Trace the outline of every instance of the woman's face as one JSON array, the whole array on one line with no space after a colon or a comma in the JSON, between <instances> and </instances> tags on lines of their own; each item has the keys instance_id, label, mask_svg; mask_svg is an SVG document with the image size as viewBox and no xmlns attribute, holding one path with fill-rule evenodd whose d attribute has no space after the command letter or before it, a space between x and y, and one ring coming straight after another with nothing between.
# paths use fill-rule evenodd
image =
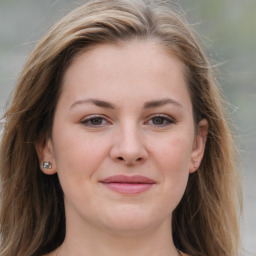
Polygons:
<instances>
[{"instance_id":1,"label":"woman's face","mask_svg":"<svg viewBox=\"0 0 256 256\"><path fill-rule=\"evenodd\" d=\"M57 172L64 194L67 225L80 227L84 225L100 228L112 232L125 232L147 230L151 228L170 227L172 211L175 209L182 197L187 184L189 174L195 171L198 167L194 162L200 163L203 154L207 129L207 122L203 119L195 132L193 118L192 107L183 72L183 64L175 57L170 55L159 45L151 41L141 41L137 40L117 46L108 44L97 46L89 51L82 53L74 59L64 76L62 91L56 109L53 126L52 137L46 144L37 147L40 160L52 162L52 169L42 169L47 175Z\"/></svg>"}]
</instances>

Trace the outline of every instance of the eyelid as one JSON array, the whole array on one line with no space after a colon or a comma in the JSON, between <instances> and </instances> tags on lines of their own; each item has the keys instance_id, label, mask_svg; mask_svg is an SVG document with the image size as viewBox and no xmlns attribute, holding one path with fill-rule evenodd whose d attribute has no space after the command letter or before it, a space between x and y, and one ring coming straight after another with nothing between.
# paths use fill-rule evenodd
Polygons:
<instances>
[{"instance_id":1,"label":"eyelid","mask_svg":"<svg viewBox=\"0 0 256 256\"><path fill-rule=\"evenodd\" d=\"M98 118L102 119L103 120L107 123L107 125L111 124L111 123L108 118L104 115L100 114L91 114L93 115L89 115L81 119L80 123L84 125L84 126L91 127L96 127L94 128L101 127L102 127L106 124L94 125L90 124L86 125L88 124L85 124L91 120Z\"/></svg>"},{"instance_id":2,"label":"eyelid","mask_svg":"<svg viewBox=\"0 0 256 256\"><path fill-rule=\"evenodd\" d=\"M98 128L103 127L106 125L111 125L112 123L109 119L109 118L104 115L100 114L91 114L81 119L80 123L83 125L87 127ZM168 126L176 123L176 120L172 117L170 115L164 114L153 114L149 116L148 116L146 120L143 124L148 125L150 121L152 121L153 118L158 118L156 117L163 118L165 122L167 122L168 123L158 125L156 124L149 124L152 126L159 127L159 128ZM103 124L95 125L88 123L91 121L89 120L98 119L96 118L102 119L104 123Z\"/></svg>"},{"instance_id":3,"label":"eyelid","mask_svg":"<svg viewBox=\"0 0 256 256\"><path fill-rule=\"evenodd\" d=\"M152 124L152 126L161 127L159 128L171 125L176 123L176 120L172 117L168 116L170 115L164 114L155 114L151 115L148 117L146 122L144 123L147 123L154 118L160 117L161 118L166 119L164 120L170 122L167 124L160 125L156 125Z\"/></svg>"}]
</instances>

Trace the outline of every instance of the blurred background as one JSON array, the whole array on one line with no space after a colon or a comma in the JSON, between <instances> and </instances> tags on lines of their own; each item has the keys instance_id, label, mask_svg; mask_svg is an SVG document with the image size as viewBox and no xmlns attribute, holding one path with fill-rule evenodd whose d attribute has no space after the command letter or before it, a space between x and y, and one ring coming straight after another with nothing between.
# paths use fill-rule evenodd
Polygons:
<instances>
[{"instance_id":1,"label":"blurred background","mask_svg":"<svg viewBox=\"0 0 256 256\"><path fill-rule=\"evenodd\" d=\"M249 255L256 255L256 131L256 0L176 0L185 10L190 22L197 31L201 35L209 57L216 63L221 64L220 69L219 80L224 93L230 104L229 110L237 128L236 138L242 157L243 166L241 170L244 187L244 213L242 223L242 234L244 247ZM60 0L0 0L0 116L4 110L4 105L16 83L19 74L29 53L35 44L54 23L72 9L84 1Z\"/></svg>"}]
</instances>

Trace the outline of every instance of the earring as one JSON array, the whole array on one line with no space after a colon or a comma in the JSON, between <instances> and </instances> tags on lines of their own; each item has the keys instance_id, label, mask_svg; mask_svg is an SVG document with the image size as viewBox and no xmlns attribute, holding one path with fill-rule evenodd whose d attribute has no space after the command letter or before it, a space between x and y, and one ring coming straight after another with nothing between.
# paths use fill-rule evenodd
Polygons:
<instances>
[{"instance_id":1,"label":"earring","mask_svg":"<svg viewBox=\"0 0 256 256\"><path fill-rule=\"evenodd\" d=\"M52 168L52 164L49 162L43 162L43 168L46 169L51 169Z\"/></svg>"},{"instance_id":2,"label":"earring","mask_svg":"<svg viewBox=\"0 0 256 256\"><path fill-rule=\"evenodd\" d=\"M195 161L193 163L194 168L198 168L198 163L199 162Z\"/></svg>"}]
</instances>

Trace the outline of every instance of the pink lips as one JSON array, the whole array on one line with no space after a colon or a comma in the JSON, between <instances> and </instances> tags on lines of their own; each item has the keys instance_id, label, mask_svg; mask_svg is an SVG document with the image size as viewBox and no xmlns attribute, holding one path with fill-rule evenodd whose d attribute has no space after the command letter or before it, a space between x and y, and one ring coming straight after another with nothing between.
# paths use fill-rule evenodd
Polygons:
<instances>
[{"instance_id":1,"label":"pink lips","mask_svg":"<svg viewBox=\"0 0 256 256\"><path fill-rule=\"evenodd\" d=\"M153 180L144 176L137 175L133 176L117 175L113 176L111 176L101 181L101 183L111 190L122 194L136 194L141 193L150 189L156 182Z\"/></svg>"}]
</instances>

